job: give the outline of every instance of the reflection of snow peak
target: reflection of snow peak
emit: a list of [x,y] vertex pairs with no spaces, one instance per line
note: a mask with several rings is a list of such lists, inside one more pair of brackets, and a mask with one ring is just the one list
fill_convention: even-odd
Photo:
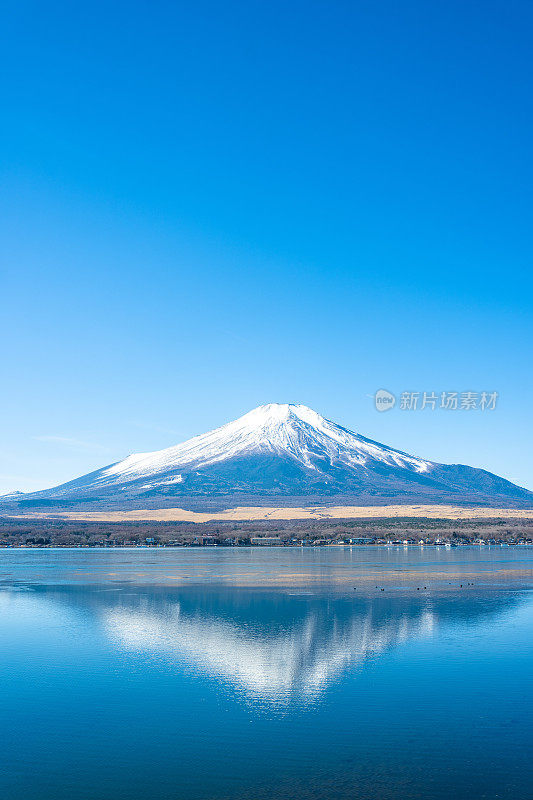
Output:
[[106,612],[104,622],[109,635],[129,649],[168,655],[189,663],[208,674],[232,683],[253,695],[274,695],[278,700],[280,693],[293,694],[308,699],[322,691],[351,666],[355,665],[395,644],[431,633],[434,626],[434,617],[431,611],[425,611],[416,617],[402,616],[386,626],[373,624],[371,615],[354,617],[345,624],[331,618],[325,630],[314,613],[310,613],[300,625],[290,632],[271,637],[250,634],[248,630],[231,623],[212,619],[184,618],[177,604],[171,613],[162,615],[120,609]]

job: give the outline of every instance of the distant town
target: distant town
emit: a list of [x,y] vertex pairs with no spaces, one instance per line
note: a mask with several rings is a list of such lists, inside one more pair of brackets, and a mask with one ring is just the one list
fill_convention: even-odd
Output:
[[512,545],[533,546],[533,522],[529,519],[492,519],[474,520],[412,519],[330,520],[224,523],[114,523],[74,522],[59,520],[24,521],[1,518],[0,523],[0,547],[243,547],[265,547],[384,546],[455,547],[469,545],[485,546]]

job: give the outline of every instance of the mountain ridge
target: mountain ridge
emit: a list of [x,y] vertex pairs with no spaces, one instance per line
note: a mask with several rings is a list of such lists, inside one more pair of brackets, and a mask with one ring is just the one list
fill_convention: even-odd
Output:
[[131,454],[124,459],[50,489],[21,496],[0,499],[0,504],[18,507],[72,505],[107,507],[138,507],[147,501],[151,504],[227,498],[248,499],[263,498],[307,498],[311,501],[343,497],[381,506],[386,498],[393,502],[454,502],[485,505],[520,504],[533,505],[533,493],[485,470],[458,464],[445,465],[417,457],[367,438],[327,419],[304,405],[287,403],[259,406],[236,420],[176,445],[158,451]]

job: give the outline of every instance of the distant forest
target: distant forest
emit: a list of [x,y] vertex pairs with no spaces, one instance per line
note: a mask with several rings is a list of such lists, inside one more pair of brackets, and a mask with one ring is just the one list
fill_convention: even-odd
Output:
[[187,546],[197,545],[242,546],[254,544],[263,536],[287,545],[322,545],[348,543],[355,539],[369,539],[376,544],[385,544],[389,541],[418,543],[421,539],[428,544],[447,542],[458,544],[469,544],[478,541],[504,543],[533,543],[533,520],[514,520],[493,519],[473,520],[417,519],[413,518],[285,521],[185,523],[175,522],[78,522],[59,520],[14,520],[0,519],[0,547],[27,546],[41,547],[54,546]]

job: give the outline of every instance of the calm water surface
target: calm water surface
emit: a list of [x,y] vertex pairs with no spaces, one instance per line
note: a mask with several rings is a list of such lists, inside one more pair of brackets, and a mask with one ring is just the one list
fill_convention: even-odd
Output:
[[65,550],[0,550],[0,797],[9,800],[95,800],[265,798],[406,798],[533,798],[533,637],[532,548],[498,548],[404,548]]

